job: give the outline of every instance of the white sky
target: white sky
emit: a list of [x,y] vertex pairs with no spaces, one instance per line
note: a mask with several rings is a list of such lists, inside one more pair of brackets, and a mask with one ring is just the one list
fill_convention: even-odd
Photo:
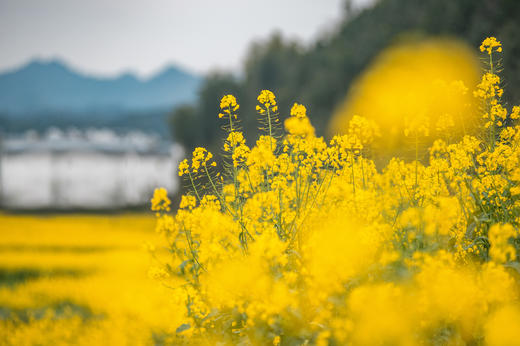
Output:
[[[265,38],[276,29],[285,36],[310,42],[324,31],[331,30],[342,16],[344,0],[137,0],[0,0],[0,71],[8,70],[19,66],[35,58],[59,58],[81,71],[98,75],[113,75],[130,70],[141,76],[148,76],[167,64],[172,63],[196,72],[203,73],[215,68],[238,68],[243,59],[251,40]],[[359,5],[371,0],[356,0]]]

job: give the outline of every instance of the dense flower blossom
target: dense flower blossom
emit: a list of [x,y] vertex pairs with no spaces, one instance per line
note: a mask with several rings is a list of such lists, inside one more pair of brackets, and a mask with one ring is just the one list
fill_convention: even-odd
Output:
[[499,42],[495,37],[487,37],[482,43],[480,47],[480,51],[482,52],[486,51],[488,55],[491,55],[494,49],[496,47],[495,51],[498,52],[502,52],[502,48],[500,40]]
[[237,104],[236,99],[233,95],[225,95],[221,100],[220,104],[221,112],[220,114],[219,112],[219,118],[223,118],[226,115],[230,117],[234,117],[236,120],[237,116],[236,112],[239,108],[239,105]]
[[157,188],[154,192],[153,198],[151,200],[151,209],[154,211],[163,211],[161,210],[169,211],[170,209],[171,202],[167,195],[167,193],[166,189],[162,188]]
[[[403,130],[415,155],[414,161],[396,157],[378,167],[371,157],[373,141],[381,135],[378,123],[358,115],[352,116],[346,130],[329,141],[316,136],[305,107],[295,102],[284,124],[285,133],[277,132],[277,100],[271,91],[263,90],[258,97],[262,133],[253,147],[247,147],[243,132],[231,122],[223,146],[223,172],[214,177],[207,168],[213,156],[203,148],[195,149],[191,163],[181,161],[179,173],[188,179],[192,189],[182,197],[175,217],[153,204],[158,213],[159,230],[166,236],[172,258],[165,272],[155,270],[150,274],[170,285],[177,282],[176,299],[185,301],[185,320],[171,336],[176,342],[238,344],[342,344],[361,345],[384,344],[515,344],[519,319],[520,283],[512,268],[518,268],[520,243],[520,126],[516,122],[520,115],[517,105],[509,111],[501,102],[500,78],[493,71],[491,62],[473,94],[482,105],[481,126],[484,136],[460,135],[457,139],[448,135],[458,114],[442,114],[432,119],[424,113],[408,117]],[[468,92],[466,86],[458,80],[442,84],[458,97]],[[424,156],[419,151],[418,140],[439,133]],[[500,42],[487,38],[482,50],[500,52]],[[227,96],[222,101],[224,108],[235,107],[236,99]],[[160,201],[165,194],[161,189],[154,200]],[[197,178],[204,178],[205,184],[197,184]]]
[[256,110],[261,114],[265,114],[269,111],[276,112],[278,111],[278,108],[275,95],[270,91],[268,90],[262,90],[257,99],[260,104],[256,106]]

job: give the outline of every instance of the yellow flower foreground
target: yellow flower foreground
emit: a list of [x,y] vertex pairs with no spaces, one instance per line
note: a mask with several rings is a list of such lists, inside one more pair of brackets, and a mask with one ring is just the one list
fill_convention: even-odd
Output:
[[[165,282],[180,280],[186,283],[171,293],[185,304],[185,317],[177,329],[174,342],[187,344],[260,345],[520,345],[520,123],[520,107],[503,103],[501,81],[496,63],[502,44],[491,37],[482,43],[488,68],[480,83],[466,87],[459,81],[442,81],[448,93],[452,84],[469,91],[478,113],[462,119],[478,119],[479,135],[457,135],[446,128],[442,136],[435,137],[423,160],[418,143],[432,132],[427,112],[413,114],[414,119],[402,130],[415,154],[415,161],[394,157],[383,167],[377,167],[372,158],[374,139],[388,130],[374,119],[353,115],[342,135],[335,136],[329,141],[316,136],[304,106],[296,103],[282,126],[275,94],[266,90],[259,92],[257,110],[262,134],[253,146],[249,146],[239,126],[238,104],[234,97],[226,95],[221,102],[224,130],[223,157],[220,161],[204,148],[196,148],[191,159],[184,160],[179,167],[179,174],[191,188],[181,199],[179,209],[172,215],[166,190],[158,188],[151,202],[158,219],[157,230],[164,234],[171,252],[170,264],[157,274]],[[461,114],[442,114],[445,124],[454,124],[453,118]],[[467,99],[455,95],[454,99],[465,104]]]
[[[171,324],[180,323],[176,306],[171,301],[169,290],[150,277],[156,262],[147,249],[157,236],[153,231],[154,218],[149,215],[97,216],[20,216],[0,214],[0,345],[139,345],[160,343],[166,333],[171,333]],[[154,253],[159,257],[161,252],[158,248]]]

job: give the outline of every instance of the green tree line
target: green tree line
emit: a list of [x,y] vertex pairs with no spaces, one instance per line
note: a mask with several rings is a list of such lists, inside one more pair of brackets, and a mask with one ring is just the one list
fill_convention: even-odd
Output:
[[304,46],[298,42],[285,39],[277,33],[264,41],[253,43],[248,52],[241,77],[236,77],[230,72],[216,72],[207,76],[200,90],[196,104],[176,108],[168,118],[173,137],[189,150],[197,146],[204,146],[213,151],[218,151],[221,145],[220,121],[217,117],[220,97],[229,93],[234,94],[241,105],[242,124],[249,139],[256,138],[257,117],[254,112],[257,94],[263,89],[272,90],[277,95],[281,118],[288,114],[293,101],[307,105],[309,116],[319,135],[326,135],[327,125],[334,110],[344,98],[351,83],[382,49],[399,40],[441,35],[455,37],[463,40],[473,47],[479,46],[483,38],[493,35],[503,42],[504,49],[502,65],[508,74],[505,102],[520,99],[520,0],[378,0],[370,7],[354,13],[349,0],[344,3],[344,19],[333,32],[323,36],[310,46]]

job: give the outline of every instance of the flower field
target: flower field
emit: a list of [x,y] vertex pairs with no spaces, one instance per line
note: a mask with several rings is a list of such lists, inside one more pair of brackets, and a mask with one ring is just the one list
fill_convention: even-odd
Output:
[[[194,150],[192,158],[180,162],[179,173],[189,188],[174,213],[165,189],[156,189],[151,206],[157,214],[157,230],[164,235],[172,256],[154,275],[166,285],[181,281],[171,292],[184,306],[183,317],[170,341],[189,344],[318,345],[520,345],[520,236],[518,230],[520,219],[520,107],[503,104],[499,62],[503,46],[493,37],[485,39],[480,49],[485,70],[476,86],[457,80],[435,80],[436,95],[449,94],[453,108],[431,116],[426,101],[416,107],[400,130],[402,151],[411,150],[412,158],[402,158],[397,151],[383,164],[374,162],[373,144],[388,134],[388,126],[380,127],[377,120],[353,114],[343,132],[328,141],[316,136],[304,106],[296,102],[284,122],[280,118],[276,96],[269,90],[261,90],[256,108],[262,133],[254,145],[249,147],[240,128],[240,106],[233,94],[222,97],[219,114],[225,134],[222,159],[200,147]],[[440,112],[443,99],[432,99],[427,87],[420,95]],[[417,103],[411,89],[404,104]],[[466,108],[467,94],[475,105]],[[387,110],[398,118],[398,108]],[[384,106],[377,116],[385,118]]]
[[[210,345],[520,345],[520,106],[505,104],[502,98],[508,74],[500,66],[502,43],[490,36],[480,45],[481,63],[469,51],[449,42],[430,42],[417,46],[392,48],[374,64],[333,120],[331,140],[317,136],[305,105],[295,103],[285,117],[273,92],[263,89],[257,97],[256,113],[261,134],[253,144],[240,127],[243,110],[234,95],[224,95],[219,103],[223,140],[220,154],[199,146],[178,166],[178,174],[187,189],[174,209],[166,188],[156,188],[150,204],[155,215],[73,215],[49,216],[0,214],[0,345],[161,345],[165,344]],[[432,65],[447,73],[434,72]]]
[[150,254],[145,244],[150,248],[157,237],[153,230],[154,219],[148,215],[96,216],[24,216],[0,215],[0,345],[135,345],[161,343],[167,333],[171,332],[170,324],[182,316],[171,302],[169,290],[150,278],[149,272],[156,261]]

